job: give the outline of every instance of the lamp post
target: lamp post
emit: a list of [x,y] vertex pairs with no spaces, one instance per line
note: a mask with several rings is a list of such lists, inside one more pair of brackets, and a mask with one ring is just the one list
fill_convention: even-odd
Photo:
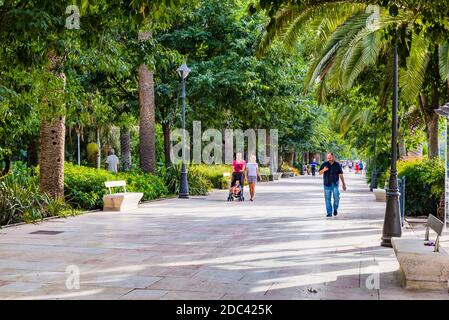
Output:
[[446,119],[445,145],[444,155],[445,171],[445,182],[444,203],[445,201],[444,210],[444,214],[443,221],[446,226],[447,220],[448,222],[449,206],[449,178],[448,173],[449,175],[448,164],[448,154],[449,148],[448,144],[449,140],[448,137],[449,129],[448,125],[449,109],[449,102],[444,105],[439,107],[439,109],[436,109],[435,112]]
[[396,39],[394,47],[394,61],[393,84],[392,132],[391,146],[392,150],[391,155],[391,167],[388,191],[386,192],[387,200],[381,245],[387,247],[392,247],[391,240],[392,237],[401,237],[402,233],[402,229],[400,213],[399,198],[400,194],[398,188],[397,170],[396,166],[398,147],[397,142],[398,120],[398,45]]
[[187,177],[187,173],[185,157],[186,150],[185,141],[186,143],[185,128],[185,119],[186,85],[186,79],[189,74],[191,70],[187,66],[184,62],[177,70],[178,73],[181,78],[182,82],[182,126],[183,132],[182,137],[183,141],[182,146],[182,160],[181,177],[179,194],[179,198],[185,199],[189,199],[189,189]]

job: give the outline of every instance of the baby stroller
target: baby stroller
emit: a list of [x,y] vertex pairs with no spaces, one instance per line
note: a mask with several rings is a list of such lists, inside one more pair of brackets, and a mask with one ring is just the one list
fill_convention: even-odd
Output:
[[[245,177],[243,172],[235,172],[232,174],[232,178],[227,201],[233,201],[236,199],[239,201],[244,201],[244,179]],[[235,194],[232,192],[232,188],[235,187],[237,181],[239,181],[239,192]]]

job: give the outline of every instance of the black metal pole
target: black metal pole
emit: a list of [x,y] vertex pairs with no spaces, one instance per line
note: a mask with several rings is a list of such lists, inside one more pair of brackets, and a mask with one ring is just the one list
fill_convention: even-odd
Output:
[[181,179],[180,183],[179,198],[186,199],[190,198],[189,197],[189,189],[188,184],[186,164],[185,157],[186,150],[185,145],[186,141],[184,140],[186,139],[185,132],[185,112],[186,90],[186,80],[184,76],[184,72],[181,72],[182,82],[182,122],[183,134],[182,157]]
[[392,247],[391,238],[394,237],[401,237],[402,233],[399,200],[399,195],[397,173],[397,169],[396,167],[398,146],[397,145],[398,115],[398,47],[397,42],[395,42],[394,51],[394,63],[393,86],[392,130],[392,137],[391,146],[392,150],[391,155],[391,166],[389,183],[389,187],[386,194],[387,198],[386,208],[381,246]]
[[376,156],[377,134],[378,133],[374,132],[374,142],[373,155],[372,174],[370,188],[371,193],[374,189],[378,188],[377,187],[377,175],[376,160]]

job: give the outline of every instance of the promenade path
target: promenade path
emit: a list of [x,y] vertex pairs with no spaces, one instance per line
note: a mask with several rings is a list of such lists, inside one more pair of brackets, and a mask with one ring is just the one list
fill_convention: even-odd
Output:
[[[226,202],[227,191],[215,191],[206,197],[193,197],[189,200],[169,199],[142,204],[139,210],[126,213],[97,212],[64,219],[55,219],[34,225],[24,225],[0,229],[0,299],[449,299],[448,292],[409,292],[401,288],[397,272],[398,266],[392,249],[379,247],[386,203],[377,203],[361,176],[347,174],[348,191],[342,194],[340,214],[332,218],[325,218],[321,177],[305,176],[258,184],[256,202]],[[420,234],[422,230],[405,229],[405,237]],[[79,289],[71,289],[76,282],[77,269],[80,277]]]

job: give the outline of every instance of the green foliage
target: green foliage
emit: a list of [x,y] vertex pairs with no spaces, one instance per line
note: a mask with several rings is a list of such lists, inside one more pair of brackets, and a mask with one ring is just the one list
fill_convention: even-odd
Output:
[[440,199],[444,193],[444,174],[445,176],[444,162],[438,159],[429,159],[400,162],[398,164],[398,176],[401,178],[406,177],[406,214],[413,216],[426,216],[430,214],[437,215],[437,210]]
[[206,165],[202,164],[193,166],[195,170],[205,176],[210,182],[212,187],[218,189],[227,189],[228,180],[230,180],[230,177],[224,177],[223,174],[226,173],[232,174],[232,167],[229,165]]
[[67,202],[73,206],[85,209],[92,209],[101,208],[103,203],[103,195],[105,195],[107,191],[104,185],[104,181],[109,181],[120,180],[116,175],[105,170],[101,169],[97,170],[97,169],[74,165],[66,162],[65,168],[64,190]]
[[[207,195],[209,191],[212,187],[211,183],[205,175],[194,166],[189,166],[187,169],[187,176],[189,187],[189,195]],[[180,183],[181,173],[181,165],[173,165],[167,169],[164,175],[165,181],[169,191],[174,194],[179,194]]]
[[280,168],[279,171],[282,172],[292,172],[292,168],[288,165],[289,164],[283,163]]
[[28,169],[21,163],[15,162],[10,174],[0,180],[0,225],[4,225],[21,222],[32,222],[37,220],[41,220],[46,217],[57,216],[63,211],[69,210],[68,206],[60,199],[54,199],[45,194],[39,193],[37,170]]
[[143,192],[144,194],[142,201],[146,201],[151,200],[163,197],[168,195],[169,191],[164,182],[160,177],[138,171],[134,171],[123,173],[119,173],[118,176],[124,179],[127,183],[127,190],[131,192],[133,191],[138,192]]
[[103,204],[103,196],[108,192],[104,185],[105,181],[125,180],[127,184],[127,191],[144,192],[143,201],[150,200],[162,197],[167,195],[168,191],[162,179],[156,176],[149,174],[145,174],[139,171],[112,173],[106,170],[86,167],[74,165],[70,163],[66,163],[65,168],[65,193],[67,202],[76,207],[89,210],[102,208]]

